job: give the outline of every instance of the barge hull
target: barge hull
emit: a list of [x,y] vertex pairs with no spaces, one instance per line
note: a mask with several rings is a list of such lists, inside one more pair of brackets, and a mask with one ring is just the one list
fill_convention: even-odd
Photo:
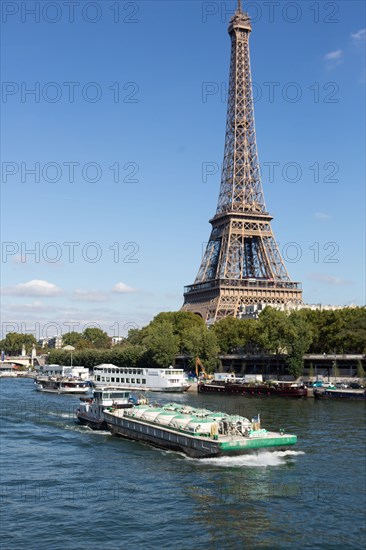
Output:
[[314,389],[314,395],[315,399],[326,400],[331,399],[354,400],[366,400],[366,392],[361,392],[342,390],[333,391],[331,390],[320,390]]
[[86,418],[79,414],[77,414],[78,421],[79,421],[81,425],[87,426],[94,430],[103,430],[107,431],[108,430],[108,426],[105,420],[93,420],[89,418]]
[[207,384],[198,384],[198,393],[211,393],[234,394],[246,396],[253,396],[266,397],[271,396],[288,397],[299,398],[306,397],[308,394],[307,389],[297,388],[293,390],[287,389],[283,389],[256,387],[244,387],[240,385],[230,384],[223,385]]

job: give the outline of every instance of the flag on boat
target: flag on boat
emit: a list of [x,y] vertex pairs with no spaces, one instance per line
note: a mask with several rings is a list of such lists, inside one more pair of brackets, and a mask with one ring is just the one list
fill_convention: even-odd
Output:
[[260,415],[259,412],[257,416],[252,418],[252,423],[254,431],[255,430],[259,430],[260,428]]

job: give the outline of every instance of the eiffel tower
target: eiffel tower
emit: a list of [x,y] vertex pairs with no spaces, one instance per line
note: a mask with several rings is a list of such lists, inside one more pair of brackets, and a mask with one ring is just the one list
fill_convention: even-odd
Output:
[[274,237],[271,226],[272,216],[267,212],[261,182],[256,141],[249,47],[249,36],[252,29],[249,15],[242,10],[241,0],[238,0],[237,13],[231,18],[228,30],[231,40],[231,59],[225,147],[221,184],[216,215],[210,220],[212,230],[206,250],[194,284],[185,288],[183,310],[199,314],[207,322],[211,323],[228,316],[238,316],[245,306],[253,304],[265,304],[281,307],[302,304],[302,292],[300,283],[292,282],[289,276]]

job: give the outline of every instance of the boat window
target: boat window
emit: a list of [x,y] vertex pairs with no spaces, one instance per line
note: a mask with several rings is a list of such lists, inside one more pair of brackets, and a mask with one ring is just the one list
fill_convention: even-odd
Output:
[[120,383],[123,383],[125,382],[125,379],[123,378],[122,377],[120,381],[122,382]]
[[131,383],[134,384],[135,383],[135,379],[131,379]]
[[101,377],[101,381],[104,382],[105,381],[105,377]]
[[133,370],[133,374],[136,375],[136,370]]
[[142,379],[142,384],[146,384],[146,379]]
[[136,379],[136,383],[139,384],[140,384],[140,379]]
[[108,372],[109,373],[111,373],[111,369],[109,367]]
[[128,372],[128,374],[132,374],[132,370],[130,369]]
[[115,378],[113,377],[111,377],[111,382],[115,382]]
[[130,379],[128,378],[126,378],[126,383],[130,383]]
[[96,379],[96,381],[100,381],[100,376],[97,376]]

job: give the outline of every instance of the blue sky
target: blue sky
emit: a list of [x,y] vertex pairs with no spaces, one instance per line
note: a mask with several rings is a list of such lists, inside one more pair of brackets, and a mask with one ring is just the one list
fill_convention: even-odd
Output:
[[[216,211],[225,134],[226,102],[230,49],[227,27],[235,2],[164,1],[104,2],[79,2],[72,15],[70,3],[38,2],[2,2],[2,11],[2,242],[2,329],[28,331],[40,336],[70,329],[83,330],[87,323],[98,324],[112,335],[125,334],[129,327],[142,327],[161,310],[178,310],[182,304],[184,285],[193,284],[210,231],[208,221]],[[364,176],[365,64],[365,10],[363,1],[278,3],[242,2],[252,16],[251,57],[258,147],[267,209],[274,217],[273,228],[292,280],[301,281],[306,303],[365,305],[365,215]]]

